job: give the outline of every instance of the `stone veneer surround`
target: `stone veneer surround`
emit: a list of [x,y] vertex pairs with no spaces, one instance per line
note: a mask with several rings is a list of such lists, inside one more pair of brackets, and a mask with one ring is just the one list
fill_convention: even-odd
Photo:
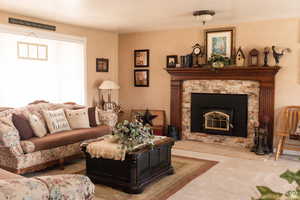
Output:
[[[260,85],[258,81],[236,80],[183,80],[182,103],[182,133],[183,139],[195,140],[200,141],[207,143],[215,143],[227,145],[232,146],[238,146],[248,148],[252,146],[253,142],[254,130],[254,126],[258,123],[259,105],[259,99]],[[248,134],[247,138],[226,136],[220,135],[214,135],[202,133],[190,133],[191,113],[191,93],[208,93],[231,94],[248,94]]]

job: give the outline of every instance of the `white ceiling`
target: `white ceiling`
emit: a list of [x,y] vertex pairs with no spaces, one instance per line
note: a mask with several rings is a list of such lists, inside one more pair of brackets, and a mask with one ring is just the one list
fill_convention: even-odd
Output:
[[0,0],[0,10],[16,13],[27,16],[65,23],[124,33],[127,32],[133,32],[179,28],[198,26],[203,26],[192,16],[192,12],[196,10],[205,9],[215,10],[216,14],[210,24],[227,24],[246,21],[250,21],[279,18],[300,17],[300,0]]

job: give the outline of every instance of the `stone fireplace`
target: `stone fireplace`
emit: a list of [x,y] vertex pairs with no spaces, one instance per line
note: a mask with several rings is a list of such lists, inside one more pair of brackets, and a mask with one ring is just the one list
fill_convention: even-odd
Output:
[[208,143],[214,143],[223,144],[231,146],[251,147],[254,134],[254,125],[258,123],[259,105],[259,81],[228,80],[187,80],[183,81],[182,102],[182,138],[187,139],[196,140]]
[[[181,139],[188,139],[201,141],[209,143],[216,143],[235,146],[250,147],[252,144],[254,132],[254,127],[257,122],[261,122],[266,118],[270,119],[268,126],[268,142],[270,149],[273,149],[274,101],[275,74],[281,69],[277,66],[273,67],[239,67],[233,66],[215,70],[208,68],[167,68],[166,70],[171,76],[171,95],[170,118],[170,124],[174,126],[178,127]],[[241,123],[234,121],[240,112],[236,112],[236,108],[226,105],[220,106],[216,104],[221,102],[215,101],[212,106],[207,105],[203,106],[199,105],[202,110],[200,114],[198,127],[191,124],[191,118],[193,114],[192,101],[193,94],[196,96],[201,94],[216,95],[224,95],[243,96],[243,101],[247,101],[246,109],[248,113],[244,116],[247,122],[245,127],[241,127],[238,131],[234,129],[236,125],[233,123]],[[236,135],[227,135],[232,133]]]

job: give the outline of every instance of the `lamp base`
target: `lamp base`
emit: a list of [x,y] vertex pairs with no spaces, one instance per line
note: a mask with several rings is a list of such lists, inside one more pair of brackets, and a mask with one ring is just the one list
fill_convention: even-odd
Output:
[[105,102],[103,105],[103,110],[108,111],[115,111],[117,107],[117,104],[114,102]]

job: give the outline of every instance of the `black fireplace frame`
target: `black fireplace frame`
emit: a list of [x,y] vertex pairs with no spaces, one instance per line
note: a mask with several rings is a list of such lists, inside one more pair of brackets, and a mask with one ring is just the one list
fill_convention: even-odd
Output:
[[[191,124],[190,128],[192,133],[203,133],[217,135],[222,135],[247,138],[248,132],[248,94],[231,94],[209,93],[191,93]],[[231,113],[231,118],[230,123],[234,125],[227,131],[217,130],[213,130],[205,129],[204,124],[204,114],[208,112],[214,110],[223,112],[229,114]]]

